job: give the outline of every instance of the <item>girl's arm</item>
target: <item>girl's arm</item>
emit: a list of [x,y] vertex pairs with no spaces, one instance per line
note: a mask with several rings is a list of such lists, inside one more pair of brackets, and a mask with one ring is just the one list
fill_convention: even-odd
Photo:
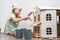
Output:
[[21,21],[22,20],[28,19],[30,17],[24,17],[18,18],[14,17],[13,16],[12,21],[17,22]]
[[33,13],[31,12],[30,12],[27,17],[22,17],[18,18],[14,17],[13,16],[12,21],[17,22],[22,21],[20,20],[25,20],[30,19],[29,16]]

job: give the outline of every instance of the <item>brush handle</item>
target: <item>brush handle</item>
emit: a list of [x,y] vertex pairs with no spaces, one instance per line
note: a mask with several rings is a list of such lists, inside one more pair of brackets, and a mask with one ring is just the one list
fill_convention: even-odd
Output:
[[[29,16],[34,12],[31,12],[27,15]],[[28,20],[32,21],[31,18]]]
[[34,12],[31,12],[27,15],[29,16]]

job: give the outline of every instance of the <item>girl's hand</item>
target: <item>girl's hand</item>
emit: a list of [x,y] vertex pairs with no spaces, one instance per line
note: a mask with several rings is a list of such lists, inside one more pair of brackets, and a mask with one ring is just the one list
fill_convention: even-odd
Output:
[[28,16],[23,19],[25,20],[30,19],[30,17]]
[[30,19],[28,20],[32,21],[29,16],[28,16],[26,20]]

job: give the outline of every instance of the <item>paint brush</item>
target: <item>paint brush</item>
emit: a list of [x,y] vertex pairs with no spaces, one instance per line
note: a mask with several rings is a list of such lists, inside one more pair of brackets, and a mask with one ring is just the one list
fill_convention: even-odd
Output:
[[[34,12],[31,12],[27,15],[30,17],[30,15]],[[28,19],[31,21],[32,21],[31,18]]]

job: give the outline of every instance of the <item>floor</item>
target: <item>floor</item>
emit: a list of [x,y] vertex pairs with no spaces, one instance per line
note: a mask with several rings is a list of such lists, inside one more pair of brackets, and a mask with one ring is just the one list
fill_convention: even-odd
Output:
[[[23,39],[16,39],[15,37],[8,35],[0,34],[0,40],[25,40]],[[60,38],[55,38],[51,39],[43,38],[33,38],[30,40],[60,40]],[[29,39],[28,38],[28,40],[29,40]]]

